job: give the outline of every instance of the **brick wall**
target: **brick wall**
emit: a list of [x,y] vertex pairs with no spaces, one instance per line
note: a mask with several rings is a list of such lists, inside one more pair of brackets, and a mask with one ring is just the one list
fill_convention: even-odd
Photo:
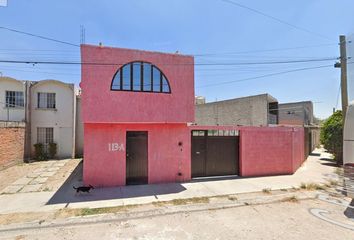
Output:
[[0,122],[0,169],[6,168],[6,167],[11,165],[17,162],[23,161],[24,151],[25,127],[25,123],[19,122]]

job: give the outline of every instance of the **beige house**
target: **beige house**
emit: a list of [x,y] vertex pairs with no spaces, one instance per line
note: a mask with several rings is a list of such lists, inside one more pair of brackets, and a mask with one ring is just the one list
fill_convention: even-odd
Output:
[[13,121],[26,122],[26,110],[25,112],[26,97],[27,81],[19,81],[13,78],[7,77],[1,77],[0,80],[0,121]]
[[[45,147],[52,142],[57,143],[57,158],[71,158],[82,154],[82,141],[77,142],[76,137],[76,125],[83,124],[76,121],[77,115],[81,112],[76,110],[76,100],[77,98],[74,85],[55,80],[46,80],[33,82],[27,81],[20,81],[12,78],[4,77],[0,77],[0,100],[3,104],[0,110],[0,120],[5,121],[17,121],[26,123],[26,128],[24,152],[25,158],[29,158],[33,157],[35,143],[43,143]],[[83,135],[83,131],[78,130],[79,134]],[[79,152],[75,151],[77,146]],[[82,119],[79,115],[78,119]]]
[[54,141],[57,145],[57,154],[59,158],[73,158],[75,155],[75,120],[76,112],[75,108],[76,104],[76,100],[74,88],[74,84],[68,84],[54,80],[44,80],[32,84],[30,92],[31,95],[30,100],[30,117],[32,152],[34,151],[33,144],[40,142],[46,145]]

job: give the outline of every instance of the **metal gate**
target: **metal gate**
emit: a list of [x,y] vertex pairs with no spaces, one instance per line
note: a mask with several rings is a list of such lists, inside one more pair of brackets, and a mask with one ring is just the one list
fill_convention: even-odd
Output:
[[192,151],[191,155],[192,161],[192,177],[224,176],[225,175],[239,175],[239,140],[238,131],[234,130],[192,130]]
[[127,132],[126,137],[126,184],[144,184],[148,183],[148,140],[148,136],[147,132],[139,131],[132,132]]

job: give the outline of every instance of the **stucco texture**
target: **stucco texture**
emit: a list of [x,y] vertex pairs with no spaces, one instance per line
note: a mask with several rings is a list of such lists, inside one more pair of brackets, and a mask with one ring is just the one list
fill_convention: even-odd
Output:
[[[84,124],[85,131],[84,134],[85,141],[84,156],[84,183],[96,186],[114,186],[125,185],[126,177],[126,131],[148,131],[148,183],[174,182],[190,180],[191,173],[190,152],[191,145],[189,128],[184,124]],[[116,151],[110,151],[109,145],[109,144],[116,143],[123,146],[123,149]],[[178,146],[180,141],[183,146]],[[178,173],[183,173],[179,177]]]
[[[143,51],[127,49],[93,46],[89,45],[81,45],[82,71],[82,80],[80,84],[82,91],[82,110],[84,123],[185,123],[194,121],[194,58],[190,56]],[[171,93],[133,92],[127,91],[111,91],[111,85],[113,76],[122,65],[134,61],[139,61],[150,62],[159,68],[164,74],[168,80],[171,88]]]

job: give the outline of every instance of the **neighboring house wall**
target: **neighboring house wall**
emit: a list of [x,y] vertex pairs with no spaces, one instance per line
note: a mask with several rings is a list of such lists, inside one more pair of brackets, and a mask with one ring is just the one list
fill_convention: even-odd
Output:
[[310,101],[305,101],[301,102],[287,103],[279,104],[279,124],[288,125],[292,125],[303,126],[310,125],[314,123],[313,108],[313,103]]
[[23,161],[24,155],[24,151],[25,129],[25,123],[21,122],[0,122],[0,169],[2,169],[12,165],[13,164]]
[[[24,81],[20,81],[12,78],[6,77],[0,77],[0,121],[25,121],[25,106],[26,102],[25,98],[26,86]],[[24,106],[6,107],[6,91],[11,91],[22,92],[23,96],[23,98]]]
[[268,119],[269,109],[269,102],[273,101],[276,102],[276,100],[267,94],[246,97],[202,104],[195,105],[195,123],[198,125],[233,125],[256,126],[266,126],[270,123]]
[[[74,154],[75,121],[74,123],[75,115],[75,102],[74,85],[52,80],[45,80],[35,83],[31,88],[31,141],[32,153],[34,150],[33,144],[37,143],[38,136],[37,135],[38,128],[53,128],[53,139],[56,144],[57,142],[57,156],[60,158],[72,158]],[[55,93],[55,108],[38,108],[38,93]]]
[[76,125],[75,144],[75,155],[77,156],[81,156],[83,155],[84,135],[84,126],[82,121],[81,108],[81,96],[77,96],[76,99]]

